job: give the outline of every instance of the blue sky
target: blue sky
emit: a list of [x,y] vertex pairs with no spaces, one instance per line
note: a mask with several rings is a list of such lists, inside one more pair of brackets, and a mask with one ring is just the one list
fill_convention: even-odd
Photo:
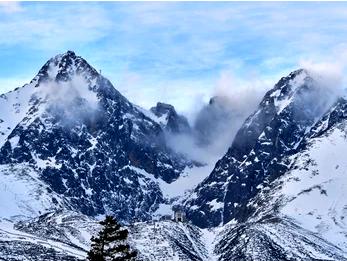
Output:
[[29,81],[49,58],[70,49],[82,56],[112,81],[116,88],[131,100],[145,107],[149,107],[157,101],[171,102],[181,111],[186,111],[207,99],[221,89],[238,94],[242,89],[261,91],[268,89],[281,77],[305,64],[323,64],[327,67],[338,62],[340,66],[347,57],[347,3],[283,2],[274,3],[248,2],[244,3],[232,2],[163,2],[98,2],[37,2],[5,3],[1,2],[0,10],[0,92],[6,92]]

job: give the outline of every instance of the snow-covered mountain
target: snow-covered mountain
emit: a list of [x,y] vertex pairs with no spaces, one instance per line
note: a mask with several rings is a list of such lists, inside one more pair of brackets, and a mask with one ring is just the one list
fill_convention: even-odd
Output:
[[[267,261],[278,260],[347,260],[346,227],[347,204],[345,171],[347,162],[344,158],[347,142],[347,100],[332,94],[320,77],[306,70],[298,70],[281,79],[264,97],[256,111],[249,116],[238,131],[225,155],[213,166],[189,159],[186,154],[177,153],[177,146],[186,146],[185,142],[167,138],[186,136],[196,138],[197,129],[201,131],[201,137],[210,140],[199,145],[206,147],[213,138],[218,121],[230,116],[228,110],[218,97],[211,99],[211,104],[203,110],[200,125],[191,127],[184,116],[177,114],[173,106],[161,103],[148,110],[132,104],[115,89],[113,85],[82,58],[70,51],[49,60],[29,84],[0,96],[0,260],[83,260],[89,247],[89,239],[99,228],[97,220],[105,214],[113,214],[130,229],[130,243],[137,249],[142,260],[150,261],[155,260],[200,261],[255,260]],[[162,215],[171,213],[172,205],[183,204],[190,222],[157,221]],[[212,122],[209,127],[203,124],[206,115],[210,115]],[[170,145],[174,140],[176,151]]]
[[70,51],[49,60],[29,84],[1,96],[0,101],[0,129],[1,133],[0,148],[1,183],[0,192],[3,197],[1,211],[2,216],[25,215],[35,216],[48,210],[61,208],[70,209],[92,216],[108,213],[114,214],[121,220],[125,221],[150,219],[153,212],[157,210],[160,204],[166,202],[161,185],[173,184],[181,175],[186,176],[196,164],[171,150],[166,144],[162,126],[151,117],[151,113],[134,105],[118,92],[108,80],[101,75],[82,58]]
[[305,135],[329,106],[330,99],[326,100],[328,90],[320,86],[319,82],[312,78],[306,70],[298,70],[283,78],[276,84],[274,88],[267,92],[256,111],[248,118],[237,133],[230,148],[223,158],[219,160],[211,174],[195,190],[186,203],[190,219],[200,227],[216,226],[227,223],[232,220],[245,221],[255,210],[248,203],[259,191],[288,170],[288,165],[280,160],[285,156],[296,152]]
[[221,260],[346,260],[346,228],[344,220],[346,215],[347,201],[345,194],[347,182],[344,171],[346,163],[344,157],[346,138],[346,100],[330,94],[330,90],[324,87],[318,79],[305,70],[298,70],[283,78],[266,94],[257,111],[248,118],[237,134],[227,153],[216,165],[210,176],[200,183],[187,200],[186,204],[189,218],[200,227],[223,226],[223,231],[216,241],[216,250]]
[[270,190],[264,191],[259,195],[254,203],[266,199],[272,205],[279,206],[274,213],[279,216],[289,218],[306,229],[319,234],[328,241],[345,250],[347,249],[347,228],[345,219],[347,215],[347,207],[346,190],[347,186],[346,171],[347,164],[345,157],[347,130],[347,102],[344,98],[340,98],[336,103],[315,125],[306,136],[299,153],[288,157],[287,161],[290,162],[290,168],[282,177],[273,182]]
[[[169,221],[151,221],[134,223],[128,227],[130,233],[129,244],[138,251],[138,256],[140,260],[150,261],[154,260],[163,261],[169,260],[186,261],[199,261],[258,260],[267,261],[276,260],[281,261],[286,260],[331,260],[342,261],[347,260],[346,253],[331,243],[308,230],[303,229],[288,219],[273,217],[268,217],[258,221],[241,224],[228,224],[222,227],[207,229],[202,229],[192,224]],[[0,255],[5,260],[20,260],[24,261],[39,260],[84,260],[89,249],[89,238],[98,232],[99,226],[95,219],[76,213],[67,211],[59,212],[60,211],[45,214],[36,218],[18,221],[12,220],[0,220]]]
[[255,197],[249,200],[248,205],[256,211],[249,216],[245,222],[238,222],[234,220],[225,225],[221,239],[216,246],[217,252],[221,254],[220,260],[240,259],[245,260],[347,260],[347,248],[346,241],[347,237],[345,219],[347,213],[346,184],[345,170],[346,164],[344,153],[346,146],[346,137],[347,101],[341,97],[314,125],[306,134],[297,149],[297,153],[288,155],[281,159],[282,164],[286,164],[289,170],[284,174],[275,180],[266,187],[262,187]]
[[83,215],[68,211],[64,212],[59,211],[54,213],[51,212],[35,218],[22,220],[10,219],[0,219],[0,260],[16,261],[20,260],[22,261],[47,260],[51,261],[60,260],[85,260],[86,254],[86,250],[89,246],[90,235],[93,235],[98,228],[97,222],[91,218]]

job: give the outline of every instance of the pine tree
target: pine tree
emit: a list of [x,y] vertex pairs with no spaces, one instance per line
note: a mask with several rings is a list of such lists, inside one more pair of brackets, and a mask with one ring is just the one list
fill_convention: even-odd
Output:
[[132,251],[127,243],[128,231],[127,229],[121,227],[115,219],[111,216],[106,216],[105,220],[100,222],[102,228],[97,237],[92,237],[91,242],[92,240],[91,248],[88,254],[87,260],[92,261],[131,261],[135,260],[137,253],[134,251]]

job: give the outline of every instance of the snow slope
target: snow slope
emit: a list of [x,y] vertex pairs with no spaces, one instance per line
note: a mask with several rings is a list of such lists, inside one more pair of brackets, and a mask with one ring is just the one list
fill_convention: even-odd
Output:
[[275,191],[273,198],[281,198],[279,213],[294,220],[304,228],[319,234],[327,240],[347,251],[347,224],[345,218],[347,218],[347,163],[346,159],[347,137],[347,124],[345,120],[347,109],[346,101],[341,99],[339,103],[330,111],[326,115],[313,129],[307,140],[303,151],[297,155],[293,156],[293,163],[290,171],[276,182]]
[[238,260],[257,261],[290,261],[294,260],[307,261],[313,260],[318,261],[328,260],[341,261],[347,260],[347,254],[343,251],[331,243],[321,238],[316,234],[297,225],[290,220],[270,216],[256,222],[250,222],[239,224],[230,224],[226,225],[222,232],[217,237],[216,252],[219,256],[220,261]]
[[13,222],[6,220],[0,220],[0,260],[13,261],[21,261],[48,260],[46,261],[67,260],[72,261],[83,260],[85,256],[85,251],[77,246],[67,243],[62,242],[59,240],[46,239],[35,235],[23,232],[15,228],[15,224]]
[[[0,220],[0,256],[6,260],[21,260],[25,261],[32,260],[40,261],[49,260],[77,260],[84,259],[90,246],[90,238],[97,233],[100,227],[96,220],[80,214],[69,211],[59,211],[47,213],[32,219],[17,221],[11,221],[4,219]],[[160,261],[210,261],[217,260],[210,245],[214,238],[215,230],[201,230],[197,227],[193,225],[185,223],[178,223],[171,221],[151,221],[149,222],[141,222],[135,223],[128,227],[129,231],[129,242],[131,246],[137,250],[140,260],[149,261],[155,260]]]
[[64,201],[61,196],[56,193],[52,192],[48,185],[43,182],[39,177],[39,173],[37,171],[27,164],[19,164],[15,165],[0,165],[0,171],[1,175],[0,184],[0,218],[8,218],[16,216],[29,216],[34,217],[39,215],[48,210],[56,209],[64,205]]

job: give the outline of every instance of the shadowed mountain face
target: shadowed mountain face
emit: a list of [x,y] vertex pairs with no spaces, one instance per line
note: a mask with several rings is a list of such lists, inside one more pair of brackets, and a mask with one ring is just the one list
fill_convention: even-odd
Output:
[[149,219],[152,213],[163,200],[162,192],[155,181],[159,179],[168,184],[177,179],[184,168],[192,165],[190,161],[173,152],[166,146],[162,127],[146,115],[118,92],[107,79],[102,76],[82,58],[70,51],[62,55],[59,55],[49,60],[30,83],[1,97],[1,107],[12,106],[18,109],[10,112],[15,116],[7,120],[5,114],[1,124],[5,136],[0,151],[0,162],[3,167],[15,164],[26,169],[41,181],[48,186],[44,197],[51,197],[52,204],[78,210],[87,215],[113,213],[122,220],[129,221],[134,218]]

